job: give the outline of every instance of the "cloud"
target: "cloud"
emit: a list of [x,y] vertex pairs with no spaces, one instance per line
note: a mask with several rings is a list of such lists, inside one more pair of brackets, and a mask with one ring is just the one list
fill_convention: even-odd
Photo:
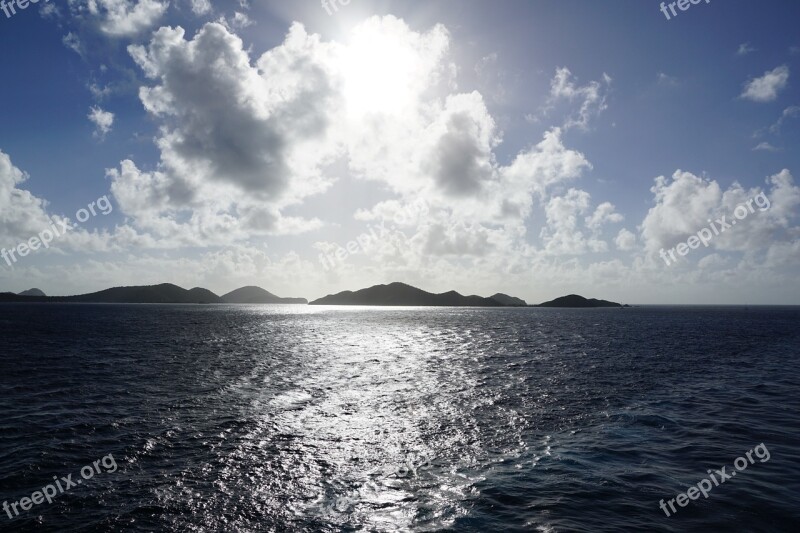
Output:
[[800,106],[790,106],[785,109],[782,113],[777,122],[770,127],[770,132],[776,135],[779,135],[784,124],[788,120],[800,116]]
[[499,60],[499,56],[497,52],[492,52],[478,61],[474,69],[476,76],[477,87],[479,87],[485,98],[489,99],[492,103],[500,105],[506,105],[510,103],[510,99],[517,91],[521,85],[520,71],[514,70],[508,70]]
[[34,196],[28,191],[17,187],[28,179],[28,175],[13,165],[10,157],[0,150],[0,222],[0,237],[5,246],[15,246],[19,240],[26,240],[49,225],[49,221],[45,209],[47,205],[45,201]]
[[588,192],[572,188],[565,195],[551,198],[545,207],[547,226],[542,229],[540,236],[545,244],[545,251],[550,254],[557,255],[579,255],[587,251],[598,252],[605,252],[608,248],[607,243],[599,238],[599,231],[602,225],[608,222],[618,222],[622,220],[621,215],[615,213],[614,205],[607,203],[602,203],[591,216],[585,217],[585,227],[591,230],[590,235],[585,234],[580,223],[582,216],[591,212],[591,197]]
[[[227,246],[268,235],[301,233],[322,227],[323,221],[287,215],[288,210],[302,206],[310,196],[328,191],[337,176],[355,186],[364,179],[380,184],[390,196],[356,213],[356,220],[374,220],[405,212],[423,197],[426,211],[402,218],[372,249],[325,276],[357,276],[359,280],[453,275],[456,262],[466,268],[528,271],[536,253],[526,241],[526,221],[537,203],[548,206],[552,192],[592,168],[584,155],[565,146],[560,128],[552,128],[505,163],[496,156],[503,137],[480,92],[457,92],[448,31],[441,25],[419,33],[395,17],[373,17],[360,24],[346,43],[326,42],[295,23],[281,44],[254,59],[231,29],[217,23],[206,24],[191,38],[180,28],[160,28],[146,45],[129,47],[130,54],[150,81],[140,91],[140,102],[159,127],[156,143],[161,156],[155,168],[145,168],[128,159],[107,173],[119,208],[128,218],[124,236],[131,242],[180,247]],[[576,253],[607,251],[609,245],[599,236],[607,224],[623,220],[609,202],[580,211]],[[570,252],[569,228],[552,206],[549,256]],[[589,90],[568,81],[559,91],[571,91],[587,120],[601,106]],[[317,242],[318,250],[335,249],[334,243]]]
[[475,72],[479,77],[487,75],[487,70],[490,69],[495,68],[498,62],[498,55],[496,52],[492,52],[479,60],[475,67]]
[[323,137],[331,121],[325,110],[335,105],[335,95],[322,60],[326,52],[318,37],[308,35],[300,25],[293,26],[283,45],[265,54],[253,66],[240,39],[219,24],[211,23],[204,26],[191,41],[185,41],[183,28],[162,28],[156,32],[148,48],[137,46],[130,47],[131,54],[149,78],[159,82],[155,87],[142,87],[140,97],[149,114],[173,125],[163,127],[158,143],[162,151],[163,163],[175,180],[187,184],[216,181],[236,187],[243,191],[275,199],[285,194],[292,176],[312,178],[301,173],[310,171],[300,155],[319,161],[311,152],[296,153],[299,146]]
[[745,189],[736,182],[724,192],[717,182],[678,170],[668,179],[663,176],[656,178],[654,187],[650,190],[655,194],[655,206],[650,209],[640,228],[647,252],[652,255],[662,248],[670,249],[723,216],[731,220],[736,207],[764,193],[771,203],[767,211],[758,210],[734,228],[714,238],[709,247],[714,250],[748,252],[764,251],[774,243],[790,237],[785,233],[795,216],[795,209],[800,203],[800,189],[794,185],[791,173],[785,170],[768,178],[767,183],[771,186],[770,190],[759,188]]
[[576,115],[569,117],[564,124],[565,130],[574,127],[586,130],[591,119],[600,115],[607,108],[606,99],[612,79],[604,72],[602,82],[593,81],[582,87],[577,85],[571,71],[567,68],[562,67],[557,69],[554,77],[551,81],[551,88],[548,102],[551,106],[562,100],[580,102],[580,108]]
[[40,9],[40,13],[43,18],[52,18],[60,16],[60,11],[56,4],[47,2],[41,5]]
[[633,250],[635,248],[637,240],[635,234],[627,229],[623,228],[619,232],[617,236],[614,241],[616,246],[618,250],[625,252]]
[[717,182],[704,179],[687,172],[677,170],[670,179],[663,176],[657,177],[651,191],[655,196],[655,207],[650,209],[641,226],[641,231],[646,248],[651,254],[664,247],[671,247],[684,240],[689,235],[708,225],[707,221],[721,201],[722,192]]
[[79,36],[74,33],[70,32],[62,38],[62,43],[67,47],[71,49],[79,55],[83,56],[84,53],[82,44]]
[[744,43],[740,44],[737,51],[737,55],[742,56],[749,54],[756,51],[757,49],[753,47],[750,43]]
[[254,25],[256,23],[245,13],[236,11],[232,17],[220,16],[217,22],[222,25],[227,29],[232,32]]
[[[518,240],[522,221],[530,215],[536,195],[543,198],[550,187],[576,178],[591,166],[582,154],[563,146],[560,129],[549,130],[539,143],[522,150],[508,165],[498,163],[495,151],[503,138],[480,92],[454,93],[454,67],[449,58],[449,33],[439,24],[426,32],[412,31],[404,21],[391,16],[369,18],[356,28],[347,44],[323,41],[295,23],[283,43],[252,61],[240,38],[220,23],[207,23],[190,39],[181,28],[160,28],[146,46],[129,46],[130,54],[151,82],[139,91],[143,106],[160,127],[156,142],[162,156],[155,169],[143,169],[131,160],[108,172],[117,202],[134,226],[166,241],[192,245],[244,240],[260,235],[297,233],[321,227],[320,220],[286,216],[285,210],[327,190],[335,182],[328,169],[336,163],[350,179],[383,182],[400,206],[424,197],[430,206],[431,224],[420,225],[416,251],[424,248],[425,235],[449,235],[451,244],[437,250],[466,248],[486,252],[488,244],[496,245],[497,225],[507,225]],[[585,109],[598,105],[590,91],[567,82],[560,90],[591,100]]]
[[212,11],[212,6],[210,0],[191,0],[191,6],[192,12],[196,15],[201,16],[206,15]]
[[660,71],[657,75],[657,83],[660,85],[670,87],[676,87],[680,85],[678,78],[666,74]]
[[[552,186],[577,178],[586,170],[593,167],[582,153],[567,149],[562,142],[562,131],[557,128],[545,133],[543,140],[532,148],[519,153],[508,167],[504,167],[501,171],[504,179],[510,184],[509,189],[513,192],[507,200],[512,201],[514,197],[519,197],[518,192],[524,191],[527,195],[536,194],[543,197]],[[522,213],[526,218],[529,212],[526,208]]]
[[98,100],[101,100],[107,97],[111,94],[113,89],[110,85],[101,86],[95,83],[90,83],[88,88],[93,97]]
[[244,28],[253,25],[254,23],[248,16],[248,15],[242,12],[236,11],[231,22],[234,28]]
[[[775,136],[780,136],[782,133],[782,129],[786,123],[788,121],[796,117],[800,116],[800,106],[790,106],[785,108],[776,122],[767,128],[762,128],[754,132],[752,137],[755,139],[762,138],[768,133]],[[767,145],[761,148],[762,149],[769,149]],[[762,143],[760,144],[768,145],[770,143]]]
[[[393,70],[397,64],[407,73],[400,77],[400,83],[408,83],[399,102],[372,101],[347,109],[353,96],[344,84],[345,118],[339,129],[348,157],[349,168],[355,178],[380,182],[406,203],[422,196],[428,200],[432,211],[443,210],[456,220],[470,225],[477,222],[491,224],[506,223],[515,224],[530,214],[533,195],[542,194],[551,185],[576,178],[590,166],[582,154],[565,148],[561,140],[562,130],[554,129],[546,133],[542,141],[523,150],[506,166],[497,161],[496,151],[502,141],[502,135],[480,92],[457,93],[453,89],[452,76],[454,69],[449,57],[449,35],[444,27],[437,26],[424,33],[414,32],[404,23],[392,17],[376,18],[367,21],[356,33],[390,53],[398,59],[387,63]],[[386,58],[379,54],[365,57],[370,71],[387,68]],[[344,77],[360,79],[363,75],[345,68]],[[378,79],[395,74],[373,74]],[[373,93],[382,94],[381,87],[375,87]],[[375,98],[364,93],[363,98]]]
[[95,125],[94,137],[103,138],[111,131],[114,121],[114,114],[110,112],[102,110],[99,106],[92,106],[88,115],[89,120]]
[[165,0],[68,0],[73,15],[83,16],[87,13],[96,23],[101,32],[112,37],[130,37],[138,34],[154,26],[167,10],[169,3]]
[[772,145],[768,142],[762,142],[753,148],[754,151],[763,151],[776,152],[780,151],[780,149]]
[[457,223],[450,225],[436,223],[428,226],[421,236],[424,240],[423,253],[440,256],[450,255],[460,258],[467,256],[483,256],[491,252],[495,248],[490,241],[490,231],[479,225],[469,225],[462,223]]
[[463,196],[474,195],[481,192],[483,186],[493,177],[492,150],[498,141],[495,131],[496,125],[483,104],[482,98],[476,93],[471,94],[454,96],[448,99],[446,110],[432,127],[439,129],[437,142],[432,148],[431,172],[438,186],[447,194],[454,196]]
[[308,35],[299,23],[292,26],[283,44],[262,55],[254,64],[239,38],[217,22],[204,25],[192,39],[186,40],[183,28],[160,28],[147,46],[129,46],[130,54],[155,85],[140,88],[140,98],[149,115],[162,122],[157,143],[162,155],[157,169],[143,173],[132,161],[123,162],[120,169],[110,172],[113,190],[123,210],[134,218],[138,225],[164,235],[182,235],[181,239],[219,241],[227,232],[232,239],[244,239],[250,234],[293,233],[319,227],[319,221],[285,217],[279,211],[327,188],[333,180],[322,175],[321,168],[337,154],[336,143],[329,139],[329,128],[338,105],[332,73],[327,70],[334,47],[322,44],[318,36]]
[[774,101],[777,97],[779,92],[786,87],[790,73],[789,68],[784,65],[767,72],[761,77],[750,80],[745,85],[741,97],[756,102],[767,102]]
[[358,209],[354,215],[355,220],[368,221],[376,221],[378,220],[387,221],[396,226],[401,226],[410,225],[415,226],[419,225],[428,214],[430,209],[427,201],[423,198],[419,198],[413,202],[405,204],[395,200],[391,200],[380,202],[371,209]]
[[[54,215],[48,212],[49,203],[19,186],[29,179],[28,175],[13,165],[10,157],[0,149],[0,246],[9,249],[27,241],[50,227],[54,223],[59,226],[59,221],[70,222],[69,217]],[[89,232],[79,227],[74,228],[52,242],[49,248],[38,250],[36,255],[66,250],[80,250],[85,251],[109,249],[111,236],[107,233]]]
[[622,222],[624,218],[621,214],[617,213],[614,205],[609,202],[604,202],[598,206],[592,216],[586,218],[586,227],[595,231],[599,231],[605,224]]

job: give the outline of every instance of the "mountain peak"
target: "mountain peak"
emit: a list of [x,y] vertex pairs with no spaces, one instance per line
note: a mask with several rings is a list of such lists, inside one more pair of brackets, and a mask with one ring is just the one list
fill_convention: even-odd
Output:
[[258,287],[245,287],[227,295],[231,299],[224,299],[207,289],[198,287],[188,290],[170,283],[164,283],[156,285],[116,287],[93,293],[66,297],[47,297],[39,290],[40,294],[33,294],[34,288],[19,295],[11,293],[0,293],[0,302],[55,302],[134,304],[212,304],[235,303],[278,303],[307,304],[307,300],[300,298],[294,299],[280,298]]
[[247,286],[233,291],[222,296],[222,300],[226,303],[233,304],[304,304],[309,303],[304,298],[281,298],[257,286]]
[[19,293],[19,296],[38,297],[45,297],[46,295],[44,292],[37,288],[32,288],[30,289]]
[[526,307],[528,304],[524,300],[501,293],[498,293],[490,297],[497,301],[506,306],[517,306]]
[[477,296],[463,296],[455,291],[438,294],[431,293],[401,282],[395,282],[387,285],[378,285],[357,291],[345,291],[313,301],[310,305],[350,305],[373,306],[434,306],[449,307],[456,306],[497,307],[503,305],[494,299]]
[[613,307],[622,307],[621,304],[604,300],[588,299],[582,296],[573,294],[567,296],[561,297],[551,301],[540,304],[538,307],[572,308],[590,308]]

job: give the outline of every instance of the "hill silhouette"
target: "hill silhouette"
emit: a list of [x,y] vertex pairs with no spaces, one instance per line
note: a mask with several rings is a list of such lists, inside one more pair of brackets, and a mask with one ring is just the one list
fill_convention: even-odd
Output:
[[403,283],[396,282],[388,285],[379,285],[357,291],[346,291],[319,299],[310,303],[310,305],[353,305],[376,306],[440,306],[447,307],[454,306],[499,307],[505,305],[495,299],[476,296],[464,296],[455,291],[438,294],[431,293]]
[[[27,296],[10,293],[0,293],[0,302],[60,303],[105,303],[128,304],[223,304],[228,302],[208,289],[200,288],[195,288],[188,290],[172,284],[166,283],[161,285],[145,286],[117,287],[93,293],[81,295],[61,297],[33,296]],[[257,294],[266,295],[278,300],[264,303],[306,303],[305,299],[282,299],[262,289],[255,287],[247,287],[228,294],[236,294],[242,297],[248,295],[252,297]],[[261,302],[240,302],[233,301],[229,303],[263,303]]]
[[111,288],[99,292],[76,296],[48,298],[49,300],[65,302],[92,303],[164,303],[201,304],[224,303],[221,298],[209,290],[201,288],[195,288],[187,290],[172,284],[162,284],[151,286],[139,286]]
[[308,304],[307,300],[303,298],[281,298],[259,287],[251,286],[247,286],[233,291],[220,297],[225,303],[236,304]]
[[[203,288],[184,289],[174,284],[165,283],[151,286],[116,287],[93,293],[73,296],[47,297],[39,289],[31,289],[19,294],[8,292],[0,293],[0,302],[57,303],[106,303],[131,304],[309,304],[305,298],[282,298],[256,286],[241,287],[221,297],[211,291]],[[387,285],[378,285],[357,291],[345,291],[313,301],[309,305],[412,306],[468,307],[529,307],[582,308],[625,307],[618,303],[603,300],[589,299],[573,294],[534,306],[528,306],[524,300],[500,293],[488,298],[474,295],[466,296],[454,291],[439,294],[431,293],[404,283],[395,282]]]
[[45,297],[46,295],[44,292],[37,288],[33,288],[19,293],[20,296],[26,296]]
[[591,299],[587,299],[581,296],[572,294],[572,295],[564,296],[551,301],[540,304],[536,307],[567,308],[593,308],[616,307],[623,307],[621,304],[604,300]]
[[502,293],[498,293],[490,297],[497,301],[506,306],[513,306],[524,307],[528,306],[527,302],[519,298],[513,297]]

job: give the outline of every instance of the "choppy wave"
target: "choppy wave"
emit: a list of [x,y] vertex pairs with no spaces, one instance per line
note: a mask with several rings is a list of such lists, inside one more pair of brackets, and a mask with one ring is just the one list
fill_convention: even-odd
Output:
[[[119,467],[11,520],[0,513],[0,530],[101,531],[684,531],[699,530],[795,531],[800,523],[800,313],[797,309],[653,308],[590,310],[518,309],[330,309],[295,306],[180,306],[0,305],[0,498],[11,503],[105,455],[114,454]],[[668,518],[657,505],[763,442],[772,457]]]

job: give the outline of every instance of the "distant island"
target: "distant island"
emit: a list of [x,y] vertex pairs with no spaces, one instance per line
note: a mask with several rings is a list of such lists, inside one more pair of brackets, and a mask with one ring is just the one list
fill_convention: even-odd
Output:
[[33,288],[19,293],[20,296],[28,296],[45,297],[46,295],[44,292],[37,288]]
[[386,285],[378,285],[357,291],[346,291],[310,302],[310,305],[350,305],[373,306],[430,306],[453,307],[528,307],[527,303],[522,299],[499,293],[487,298],[475,295],[465,296],[455,291],[451,291],[439,294],[431,293],[404,283],[397,282]]
[[526,307],[529,305],[525,301],[519,298],[509,296],[505,294],[499,293],[489,297],[499,302],[505,306],[522,307]]
[[59,297],[46,297],[43,292],[32,293],[33,289],[20,294],[6,293],[0,293],[0,302],[64,303],[108,303],[131,304],[216,304],[239,303],[290,304],[307,304],[307,300],[300,298],[281,298],[257,287],[245,287],[229,293],[222,297],[206,289],[198,288],[187,290],[172,284],[162,284],[151,286],[139,286],[111,288],[99,292],[75,296]]
[[309,305],[323,306],[330,305],[353,306],[431,306],[454,307],[466,306],[477,307],[545,307],[578,308],[624,307],[620,304],[603,300],[588,299],[575,295],[567,296],[535,306],[528,305],[524,300],[500,293],[488,298],[479,296],[464,296],[454,291],[438,294],[431,293],[403,283],[396,282],[386,285],[378,285],[357,291],[345,291],[313,301]]
[[587,299],[581,296],[572,294],[572,295],[564,296],[551,301],[540,304],[535,307],[564,308],[617,308],[626,307],[618,303],[604,300],[591,299]]
[[431,306],[454,307],[462,306],[483,307],[500,307],[506,305],[495,299],[476,296],[464,296],[454,291],[438,294],[428,292],[403,283],[396,282],[388,285],[379,285],[353,292],[347,291],[325,297],[311,302],[310,305],[350,305],[373,306]]
[[303,298],[281,298],[259,287],[250,286],[235,290],[221,297],[225,303],[234,304],[308,304],[307,300]]
[[532,307],[555,308],[622,308],[627,306],[605,300],[589,299],[574,294],[537,305],[530,305],[522,299],[501,293],[488,297],[473,295],[466,296],[454,291],[437,294],[425,291],[404,283],[397,282],[386,285],[379,285],[356,291],[346,291],[324,297],[309,303],[305,298],[285,298],[277,296],[259,287],[251,286],[239,288],[220,297],[208,289],[196,288],[188,290],[169,283],[147,286],[116,287],[93,293],[73,296],[46,296],[44,292],[35,288],[16,294],[8,292],[0,293],[0,303],[101,303],[124,304],[284,304],[326,306],[383,306],[440,307]]

